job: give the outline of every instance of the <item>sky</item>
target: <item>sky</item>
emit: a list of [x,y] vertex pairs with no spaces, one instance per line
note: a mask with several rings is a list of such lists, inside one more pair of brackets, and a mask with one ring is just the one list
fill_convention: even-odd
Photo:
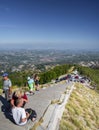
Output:
[[24,48],[45,49],[86,49],[90,50],[91,49],[95,49],[99,50],[99,0],[0,0],[0,48]]

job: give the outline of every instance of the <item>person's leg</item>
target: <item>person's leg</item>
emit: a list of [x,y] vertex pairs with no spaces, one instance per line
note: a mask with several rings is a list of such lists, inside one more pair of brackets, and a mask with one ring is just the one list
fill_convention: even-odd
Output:
[[35,91],[35,86],[33,86],[33,91]]
[[9,93],[8,92],[10,91],[6,90],[5,91],[5,97],[8,102],[9,97]]
[[33,86],[31,86],[30,91],[31,95],[34,94],[35,94],[33,90]]
[[9,90],[5,90],[5,95],[6,101],[7,101],[3,110],[4,111],[12,113],[11,112],[11,106],[9,96]]
[[37,84],[36,87],[36,91],[39,91],[39,84]]

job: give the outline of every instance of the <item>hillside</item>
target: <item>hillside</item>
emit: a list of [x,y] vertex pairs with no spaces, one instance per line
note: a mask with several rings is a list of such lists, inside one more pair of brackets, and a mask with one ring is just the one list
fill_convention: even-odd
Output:
[[63,114],[62,119],[60,123],[60,127],[59,130],[98,130],[99,128],[99,99],[98,101],[99,97],[99,94],[93,90],[90,89],[79,83],[76,83],[75,85],[75,89],[74,89],[66,106]]

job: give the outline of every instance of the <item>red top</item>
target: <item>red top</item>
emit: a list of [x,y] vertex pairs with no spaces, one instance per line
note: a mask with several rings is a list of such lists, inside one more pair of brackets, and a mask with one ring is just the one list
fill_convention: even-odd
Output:
[[[28,100],[28,98],[26,94],[24,92],[24,94],[21,98]],[[17,98],[19,97],[15,96],[15,92],[12,97],[13,100],[19,99]]]
[[27,96],[24,92],[24,96],[23,94],[22,98],[28,100]]

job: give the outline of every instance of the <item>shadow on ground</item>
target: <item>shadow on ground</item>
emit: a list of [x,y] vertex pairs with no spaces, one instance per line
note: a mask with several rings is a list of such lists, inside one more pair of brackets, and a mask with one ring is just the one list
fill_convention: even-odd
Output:
[[0,100],[2,105],[0,107],[1,107],[1,111],[4,113],[5,117],[15,124],[15,123],[12,116],[10,104],[4,97],[0,95]]

